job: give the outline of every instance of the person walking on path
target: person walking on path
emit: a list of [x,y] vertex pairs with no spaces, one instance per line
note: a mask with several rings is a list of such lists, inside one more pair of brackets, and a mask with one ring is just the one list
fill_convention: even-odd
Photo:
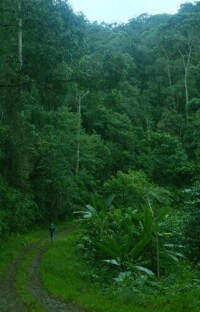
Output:
[[55,229],[55,225],[52,223],[49,228],[50,238],[51,242],[53,242],[54,238]]

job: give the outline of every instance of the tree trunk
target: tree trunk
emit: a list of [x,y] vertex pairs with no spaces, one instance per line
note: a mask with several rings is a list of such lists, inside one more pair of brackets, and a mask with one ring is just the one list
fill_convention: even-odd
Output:
[[18,0],[18,55],[19,67],[21,70],[23,63],[23,53],[22,48],[23,50],[22,34],[22,4],[21,0]]
[[173,106],[174,110],[177,110],[178,109],[177,105],[178,106],[175,100],[174,92],[172,84],[172,78],[170,68],[170,58],[166,50],[165,52],[168,63],[167,64],[167,70],[169,85],[172,98],[173,102]]
[[81,108],[82,100],[86,95],[90,93],[90,91],[88,91],[82,95],[81,94],[77,88],[76,93],[77,111],[78,118],[77,129],[77,141],[76,158],[76,167],[75,171],[77,176],[79,174],[80,160],[80,139],[81,121]]
[[156,251],[157,265],[157,277],[160,277],[160,256],[159,245],[159,241],[158,234],[157,232],[156,241]]
[[179,52],[182,58],[184,69],[184,78],[185,96],[185,112],[186,124],[188,124],[188,109],[189,99],[188,82],[188,72],[190,63],[191,53],[192,49],[190,45],[188,43],[188,51],[187,51],[185,56],[182,51],[179,48]]
[[77,91],[76,97],[77,105],[78,103],[77,110],[78,121],[77,126],[77,142],[76,159],[76,169],[75,171],[77,176],[79,173],[80,157],[80,136],[81,120],[81,98],[80,93],[79,95]]

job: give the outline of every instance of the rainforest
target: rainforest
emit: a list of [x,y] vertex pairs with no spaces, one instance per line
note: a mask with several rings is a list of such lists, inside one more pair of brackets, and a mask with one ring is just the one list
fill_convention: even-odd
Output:
[[[89,22],[82,13],[75,14],[67,0],[1,0],[0,7],[0,297],[2,311],[16,311],[13,306],[18,305],[20,311],[35,311],[154,312],[197,312],[200,308],[200,146],[200,2],[182,4],[177,14],[140,15],[123,24]],[[49,243],[48,230],[50,223],[55,223],[55,240]]]

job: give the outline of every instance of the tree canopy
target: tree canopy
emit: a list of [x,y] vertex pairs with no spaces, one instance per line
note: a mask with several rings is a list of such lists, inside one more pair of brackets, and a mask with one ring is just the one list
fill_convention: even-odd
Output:
[[[61,0],[1,0],[0,9],[0,154],[0,188],[1,192],[0,221],[1,233],[26,230],[36,223],[66,218],[92,200],[92,195],[96,194],[101,197],[109,195],[115,196],[114,204],[122,211],[107,212],[115,226],[118,212],[126,220],[134,220],[139,234],[138,251],[132,246],[126,250],[117,250],[124,260],[133,255],[138,256],[148,244],[146,255],[151,253],[150,244],[154,251],[158,246],[155,240],[160,230],[154,230],[160,223],[151,210],[152,203],[146,200],[150,191],[162,197],[161,191],[170,193],[173,198],[169,204],[175,211],[184,212],[182,240],[192,246],[189,256],[197,258],[199,254],[198,243],[199,238],[198,222],[200,214],[198,202],[200,141],[199,137],[200,107],[200,34],[200,2],[182,4],[178,13],[174,15],[161,14],[157,15],[142,14],[125,24],[90,23],[82,14],[75,14],[67,1]],[[106,241],[109,236],[109,243],[116,245],[109,233],[99,243],[106,254]],[[135,232],[130,225],[130,233],[123,232],[123,227],[118,231],[131,239]],[[146,230],[148,219],[151,224],[151,230]],[[151,260],[150,265],[154,270],[156,261]],[[196,235],[192,234],[191,227]],[[193,191],[195,196],[192,201]]]

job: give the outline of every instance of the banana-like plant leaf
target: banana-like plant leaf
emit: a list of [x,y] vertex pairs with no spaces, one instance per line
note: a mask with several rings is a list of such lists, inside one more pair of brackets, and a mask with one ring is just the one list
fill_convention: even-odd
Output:
[[186,258],[185,257],[182,253],[176,252],[173,253],[178,257],[182,258]]
[[91,213],[96,214],[97,213],[95,208],[89,204],[87,204],[86,207]]
[[175,256],[171,254],[168,254],[168,258],[169,257],[173,260],[177,262],[180,260]]
[[153,229],[153,216],[151,208],[147,206],[146,208],[145,206],[144,213],[144,231],[147,233],[152,233]]
[[150,270],[142,266],[134,266],[134,268],[135,268],[139,271],[141,271],[145,273],[150,276],[154,276],[154,273]]
[[107,208],[110,207],[113,201],[116,196],[115,194],[112,194],[106,199],[105,204]]
[[133,234],[130,232],[129,234],[125,234],[121,239],[121,248],[123,251],[124,255],[127,255],[133,244]]
[[116,282],[120,284],[124,282],[126,279],[131,277],[132,272],[131,271],[128,271],[124,272],[120,272],[118,276],[115,278],[114,279]]
[[115,259],[119,258],[120,260],[121,258],[121,250],[119,245],[114,238],[108,237],[106,237],[103,242],[97,242],[96,245],[99,249],[99,250],[104,252],[107,255]]
[[118,261],[114,259],[106,259],[108,260],[103,260],[104,262],[118,266],[120,266],[120,262],[118,258]]
[[139,255],[140,256],[143,250],[148,244],[151,240],[152,236],[149,234],[145,235],[141,240],[137,242],[130,252],[130,256],[136,259]]
[[170,236],[174,235],[170,232],[164,232],[162,233],[158,233],[159,238],[160,237]]
[[170,203],[172,200],[172,194],[168,191],[160,187],[157,187],[153,189],[148,192],[148,197],[152,199],[151,200],[155,201],[155,200],[161,203],[166,204]]
[[155,217],[155,222],[159,222],[163,220],[166,215],[167,215],[168,211],[167,209],[162,209],[159,214],[159,215]]
[[94,208],[95,206],[95,210],[100,211],[105,209],[105,204],[101,197],[100,197],[96,195],[95,194],[92,198],[92,204]]

